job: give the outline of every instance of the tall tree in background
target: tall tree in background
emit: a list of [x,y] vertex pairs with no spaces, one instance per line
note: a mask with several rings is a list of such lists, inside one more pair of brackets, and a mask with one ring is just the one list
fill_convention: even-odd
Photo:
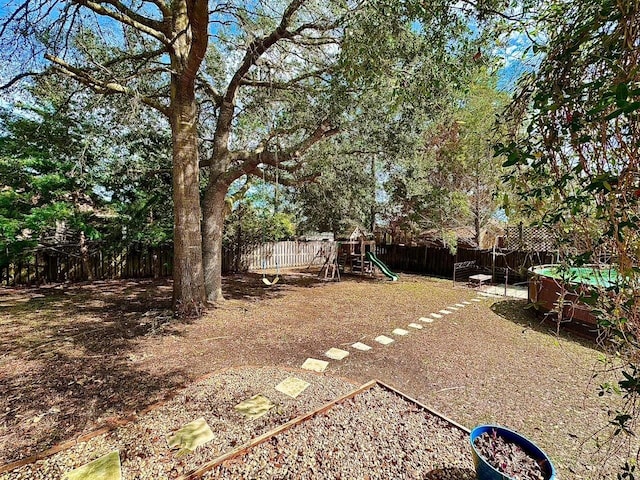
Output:
[[[196,78],[207,50],[209,31],[209,6],[206,0],[178,0],[167,3],[162,0],[142,3],[119,1],[38,1],[11,2],[0,24],[0,44],[3,58],[7,65],[15,64],[15,58],[37,68],[42,54],[53,70],[68,76],[97,93],[105,95],[124,95],[163,114],[169,121],[172,134],[172,174],[174,217],[174,304],[178,313],[185,315],[198,314],[205,299],[200,220],[198,119],[198,105],[196,99]],[[9,87],[18,79],[31,73],[23,72],[4,86]]]
[[0,248],[10,263],[35,247],[56,248],[63,244],[80,246],[86,274],[91,275],[89,264],[89,247],[119,252],[133,244],[146,247],[164,245],[171,242],[173,224],[171,212],[171,133],[156,116],[146,116],[129,124],[129,118],[108,102],[93,103],[91,98],[79,96],[69,100],[65,83],[52,82],[50,78],[30,90],[29,104],[15,104],[9,109],[0,109],[0,177],[2,204],[0,215]]
[[474,230],[476,244],[480,244],[481,231],[495,214],[499,201],[498,197],[503,170],[501,166],[503,159],[494,155],[494,145],[505,138],[507,128],[498,121],[509,100],[508,94],[497,90],[496,75],[490,76],[483,70],[476,75],[462,100],[462,107],[455,117],[460,129],[455,162],[466,174],[466,181],[459,186],[467,193]]
[[22,110],[0,111],[0,192],[0,255],[7,256],[6,261],[14,255],[19,255],[26,249],[44,244],[51,246],[72,241],[79,245],[85,271],[91,280],[91,270],[88,266],[87,241],[97,239],[107,233],[99,217],[106,204],[105,199],[96,193],[95,189],[100,180],[97,167],[101,153],[100,146],[86,138],[87,132],[104,133],[100,124],[89,119],[79,119],[70,115],[58,115],[55,109],[49,106],[43,107],[28,107]]
[[455,245],[454,228],[473,225],[475,240],[479,244],[481,231],[496,210],[497,202],[495,197],[500,179],[500,160],[494,157],[493,146],[499,137],[497,117],[507,103],[507,95],[496,90],[495,78],[480,70],[470,77],[465,88],[453,93],[449,102],[442,107],[437,118],[422,124],[422,129],[417,132],[419,139],[415,149],[408,154],[404,153],[394,161],[386,185],[391,203],[394,207],[391,212],[391,221],[411,236],[427,229],[438,229],[445,243]]
[[611,462],[619,458],[611,454],[611,438],[624,448],[622,452],[629,460],[623,461],[617,478],[635,479],[638,450],[636,439],[638,395],[640,391],[640,277],[638,273],[640,252],[640,2],[603,0],[591,1],[579,0],[574,2],[554,1],[539,14],[539,25],[547,35],[547,42],[537,47],[545,54],[541,66],[524,80],[511,107],[511,113],[518,123],[526,126],[526,131],[516,131],[511,142],[502,145],[501,150],[507,157],[506,166],[512,166],[511,181],[519,196],[521,209],[558,233],[567,256],[567,263],[579,265],[598,261],[602,252],[610,255],[619,272],[615,286],[599,288],[596,299],[586,299],[595,303],[601,329],[607,333],[605,345],[612,354],[605,363],[611,375],[600,383],[600,395],[611,396],[610,420],[612,436],[597,438],[602,460],[599,476],[611,472]]

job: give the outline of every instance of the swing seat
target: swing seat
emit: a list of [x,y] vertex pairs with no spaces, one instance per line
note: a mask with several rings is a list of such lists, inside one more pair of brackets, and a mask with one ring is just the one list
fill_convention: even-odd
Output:
[[277,276],[272,280],[274,281],[270,281],[268,278],[264,277],[262,279],[263,283],[268,286],[271,286],[276,284],[279,280],[279,276]]

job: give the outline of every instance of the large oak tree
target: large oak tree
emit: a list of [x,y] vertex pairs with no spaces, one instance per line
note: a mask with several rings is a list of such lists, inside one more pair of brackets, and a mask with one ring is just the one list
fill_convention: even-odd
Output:
[[[196,0],[152,0],[137,2],[122,0],[20,0],[11,3],[0,23],[0,40],[4,59],[18,61],[16,75],[4,88],[30,75],[54,72],[66,75],[97,94],[127,96],[133,108],[157,110],[167,119],[172,131],[172,155],[175,257],[174,262],[174,303],[179,314],[197,314],[204,303],[222,300],[220,259],[225,197],[233,181],[256,174],[271,180],[277,172],[284,183],[304,182],[306,167],[313,155],[314,145],[345,130],[345,126],[364,117],[359,102],[362,94],[385,90],[394,92],[397,103],[407,102],[419,110],[426,105],[418,99],[445,97],[476,49],[469,25],[475,5],[447,0],[430,1],[429,10],[419,1],[364,0],[352,2],[336,0],[291,0],[287,2],[223,2]],[[200,208],[201,166],[207,183]],[[494,2],[483,2],[485,8]]]

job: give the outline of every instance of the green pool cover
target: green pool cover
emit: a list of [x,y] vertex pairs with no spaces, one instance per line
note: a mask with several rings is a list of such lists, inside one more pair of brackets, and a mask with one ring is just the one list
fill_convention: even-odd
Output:
[[604,287],[610,287],[616,283],[618,275],[617,271],[611,268],[585,267],[572,267],[568,269],[556,266],[547,266],[533,269],[533,273],[540,275],[562,280],[566,282],[576,284],[580,283],[590,285]]

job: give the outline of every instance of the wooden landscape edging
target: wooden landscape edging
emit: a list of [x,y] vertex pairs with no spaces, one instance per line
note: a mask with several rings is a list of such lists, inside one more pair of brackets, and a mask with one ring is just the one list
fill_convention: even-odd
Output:
[[[206,380],[216,375],[231,371],[249,368],[261,368],[260,366],[254,365],[244,365],[240,366],[227,367],[195,378],[188,384],[170,391],[161,399],[138,412],[131,415],[124,415],[120,417],[112,417],[106,420],[103,425],[87,433],[81,435],[76,438],[59,443],[41,452],[0,466],[0,474],[8,472],[26,465],[31,464],[73,447],[77,445],[88,441],[97,436],[108,433],[127,424],[135,421],[142,416],[147,414],[163,406],[174,398],[179,394],[195,384]],[[303,371],[308,374],[322,375],[322,373],[304,370],[298,368],[282,366],[277,368],[292,373]],[[350,384],[357,385],[354,381],[345,377],[337,376],[337,378]]]
[[437,412],[398,390],[378,380],[373,379],[356,389],[341,396],[312,411],[297,417],[279,426],[212,460],[193,470],[184,476],[178,478],[178,480],[193,480],[201,476],[207,472],[227,461],[247,453],[253,448],[269,440],[275,436],[314,417],[331,409],[336,405],[354,397],[377,386],[392,392],[407,401],[415,404],[423,410],[445,421],[454,427],[470,435],[470,430],[462,425]]
[[276,435],[317,415],[325,412],[330,409],[338,403],[342,402],[374,387],[378,383],[374,380],[366,383],[360,387],[342,396],[335,399],[312,411],[297,417],[275,428],[216,458],[206,463],[182,477],[178,477],[178,480],[192,480],[199,477],[208,471],[219,465],[223,462],[234,458],[245,453],[252,448],[268,440]]
[[[201,476],[224,462],[246,453],[252,448],[293,427],[320,414],[324,413],[337,405],[377,386],[392,392],[407,401],[413,403],[425,411],[440,418],[454,427],[468,434],[470,430],[457,422],[423,404],[415,399],[395,388],[379,380],[374,379],[310,412],[301,415],[265,433],[226,453],[204,464],[181,477],[177,480],[192,480]],[[215,375],[230,371],[248,368],[248,366],[226,367],[218,371],[203,375],[195,379],[188,385],[170,392],[161,400],[147,407],[136,414],[108,420],[106,425],[76,438],[58,444],[40,453],[0,466],[0,473],[5,473],[48,457],[132,422],[144,415],[163,406],[177,395],[194,384],[206,380]],[[289,367],[278,367],[293,374],[301,369]],[[354,382],[343,377],[337,377],[350,383]],[[321,375],[320,373],[305,371],[307,373]]]
[[423,409],[447,422],[466,433],[470,435],[471,430],[437,411],[434,410],[411,397],[381,381],[377,380],[377,383],[382,387],[388,390],[393,392],[402,397],[406,400],[410,402],[414,403]]

